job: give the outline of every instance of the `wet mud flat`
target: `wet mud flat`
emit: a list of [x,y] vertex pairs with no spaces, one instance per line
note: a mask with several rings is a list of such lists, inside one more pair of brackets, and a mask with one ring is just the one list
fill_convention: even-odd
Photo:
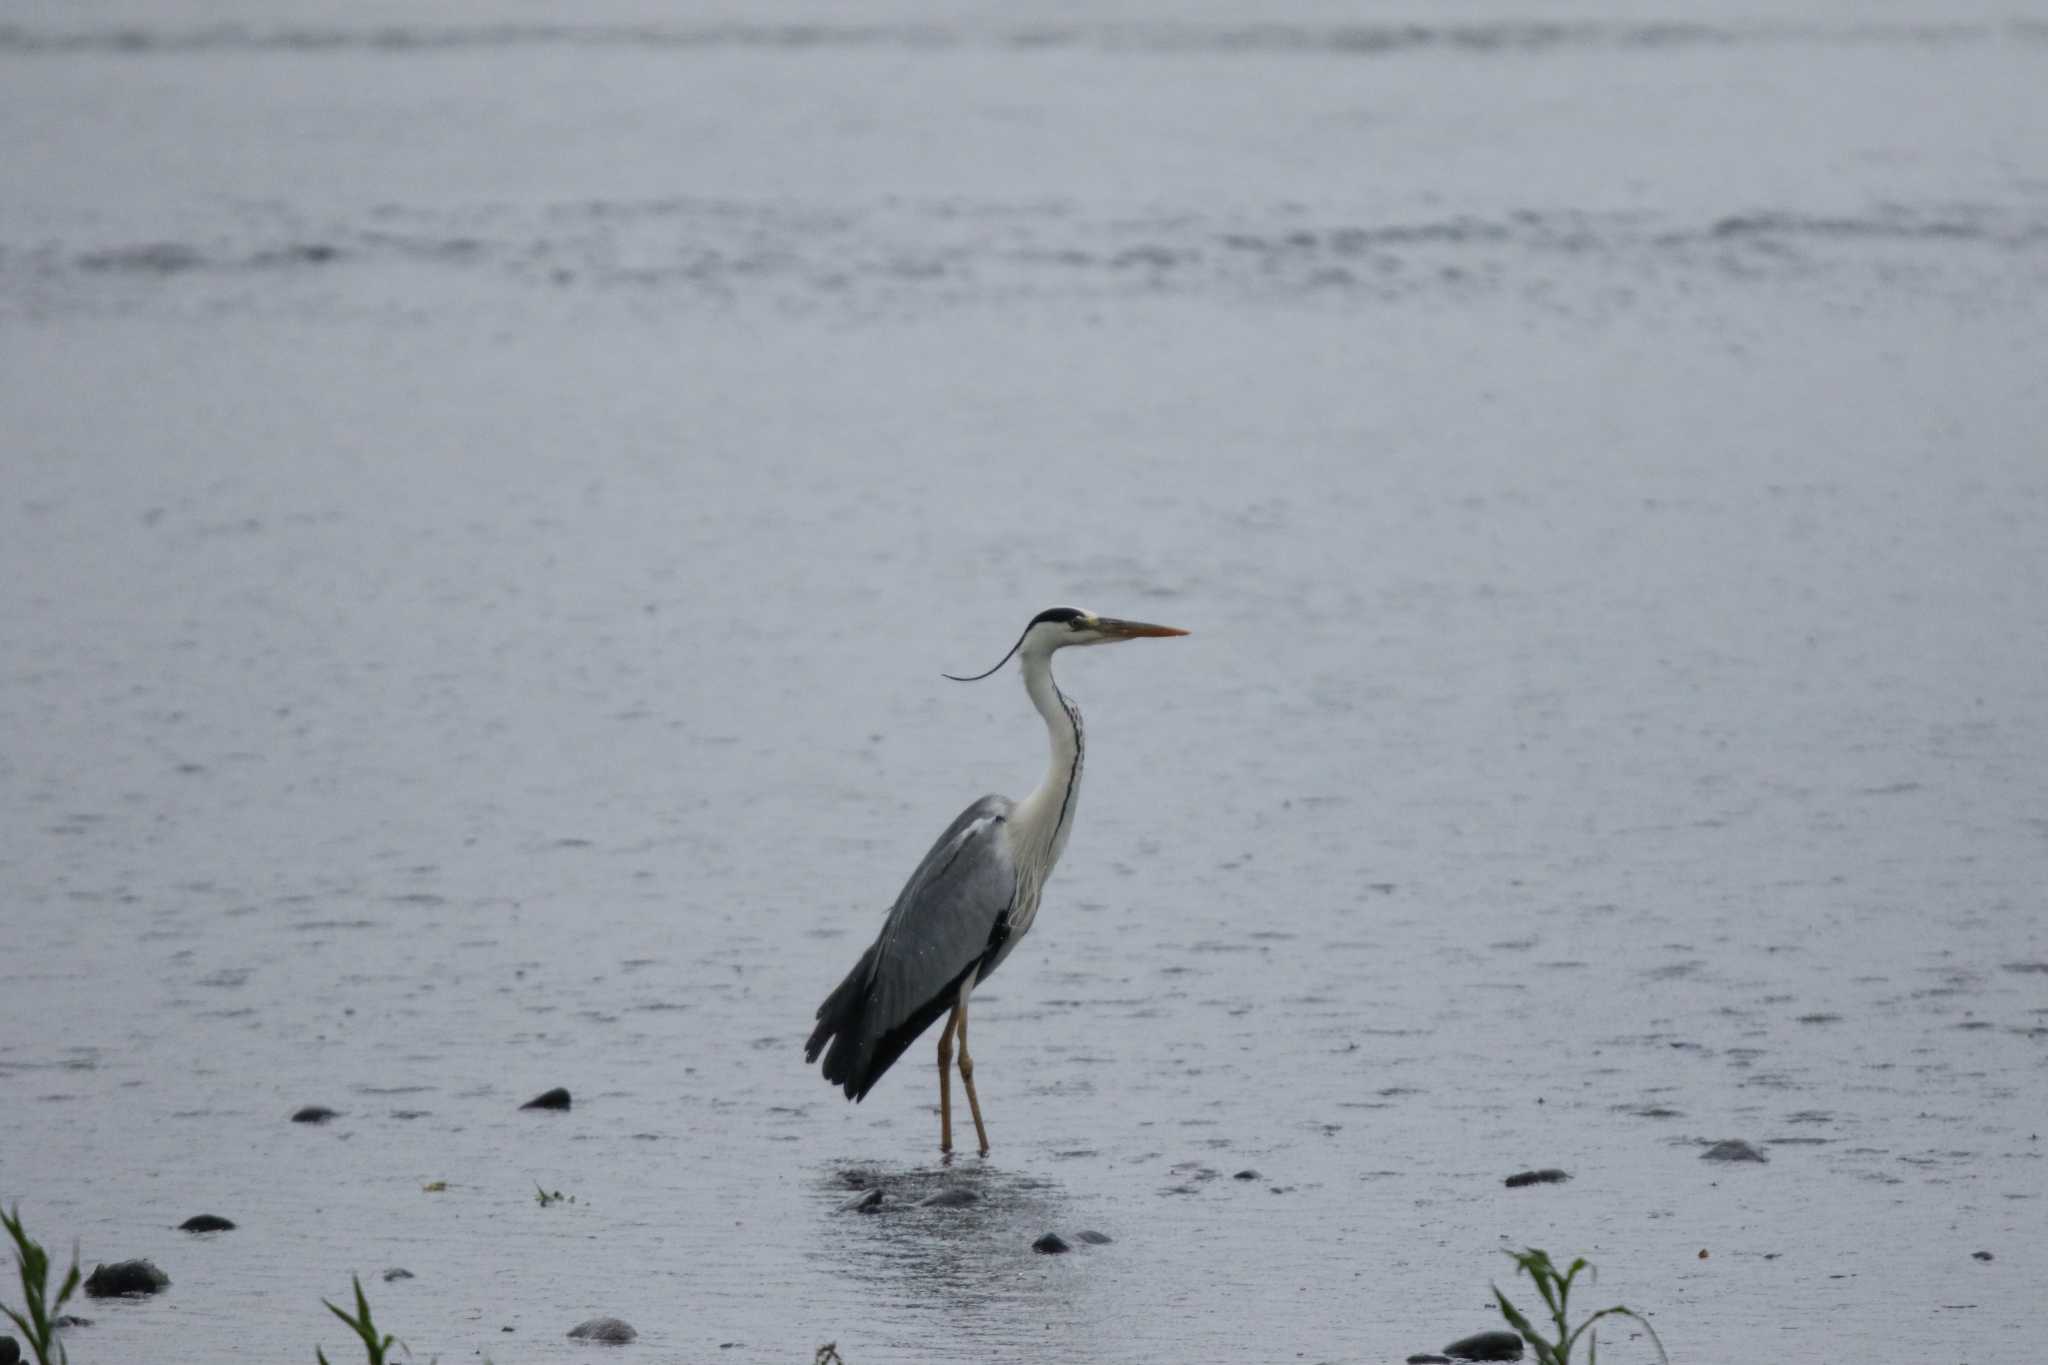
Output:
[[[237,31],[155,19],[136,43],[0,36],[0,107],[30,130],[0,220],[0,639],[0,1189],[51,1247],[161,1267],[162,1293],[86,1307],[76,1359],[343,1357],[325,1309],[361,1274],[381,1322],[422,1356],[586,1360],[571,1326],[615,1315],[646,1357],[877,1361],[1181,1358],[1399,1359],[1491,1326],[1507,1248],[1534,1244],[1602,1267],[1591,1301],[1643,1308],[1680,1360],[1826,1351],[1876,1361],[2023,1359],[2048,1269],[2041,1140],[2048,990],[2041,884],[2048,748],[2043,196],[2024,170],[2039,128],[2042,44],[2004,24],[1871,25],[1827,11],[1708,42],[1575,29],[1541,42],[1166,42],[1166,15],[1034,45],[941,15],[855,42],[454,31],[464,42],[373,42],[318,6]],[[1040,607],[1064,601],[1190,627],[1172,655],[1093,651],[1057,666],[1090,725],[1078,826],[1030,939],[976,999],[975,1048],[993,1155],[940,1164],[929,1039],[856,1107],[800,1063],[810,1018],[934,833],[979,793],[1029,788],[1044,741],[1012,676],[956,687]],[[1653,1356],[1619,1328],[1602,1355]]]

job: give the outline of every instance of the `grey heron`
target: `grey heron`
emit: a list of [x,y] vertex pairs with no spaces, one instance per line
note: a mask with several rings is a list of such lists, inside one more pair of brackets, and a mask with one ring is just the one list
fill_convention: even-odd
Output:
[[875,941],[820,1006],[804,1052],[807,1064],[824,1055],[823,1076],[857,1103],[930,1024],[950,1012],[937,1044],[942,1154],[952,1152],[950,1074],[955,1054],[983,1156],[990,1151],[968,1048],[968,1008],[971,991],[1004,961],[1033,923],[1045,883],[1064,848],[1075,812],[1085,754],[1081,713],[1053,682],[1050,657],[1061,648],[1187,634],[1181,629],[1103,617],[1070,606],[1039,612],[996,666],[979,675],[946,677],[966,683],[988,677],[1018,656],[1026,692],[1046,724],[1051,750],[1050,770],[1036,789],[1018,803],[996,794],[982,797],[959,815],[933,845],[896,898]]

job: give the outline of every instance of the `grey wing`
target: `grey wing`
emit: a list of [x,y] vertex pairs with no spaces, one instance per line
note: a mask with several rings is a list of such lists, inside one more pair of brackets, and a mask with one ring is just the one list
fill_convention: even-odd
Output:
[[987,796],[970,806],[941,835],[902,889],[875,942],[817,1011],[818,1023],[806,1046],[807,1061],[825,1051],[824,1075],[854,1099],[861,1098],[918,1035],[956,1002],[960,986],[1005,939],[1017,874],[1004,830],[1013,803],[1000,796]]

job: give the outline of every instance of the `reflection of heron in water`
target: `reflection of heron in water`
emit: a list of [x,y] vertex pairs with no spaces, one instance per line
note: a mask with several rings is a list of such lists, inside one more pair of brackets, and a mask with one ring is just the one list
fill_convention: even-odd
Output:
[[1019,803],[991,794],[969,806],[940,837],[902,889],[875,942],[817,1010],[817,1025],[806,1045],[807,1062],[824,1053],[823,1074],[858,1102],[909,1045],[941,1015],[951,1011],[938,1043],[942,1153],[951,1151],[950,1071],[955,1053],[983,1155],[990,1151],[967,1045],[968,1003],[973,987],[999,966],[1033,922],[1043,886],[1064,847],[1073,817],[1083,764],[1084,744],[1080,713],[1052,681],[1051,654],[1064,647],[1186,634],[1175,628],[1106,618],[1063,606],[1039,613],[996,667],[960,682],[987,677],[1017,654],[1027,692],[1048,726],[1052,762],[1045,780]]

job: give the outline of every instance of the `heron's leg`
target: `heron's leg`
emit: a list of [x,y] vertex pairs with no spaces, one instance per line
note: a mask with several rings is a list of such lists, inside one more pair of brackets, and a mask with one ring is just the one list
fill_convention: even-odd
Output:
[[979,1142],[980,1155],[986,1156],[991,1151],[973,1080],[973,1062],[968,1050],[968,1002],[964,997],[956,1010],[958,1025],[958,1063],[963,1084],[969,1103]]
[[948,1154],[952,1151],[951,1128],[950,1075],[953,1058],[953,1038],[963,1019],[962,1007],[956,1005],[940,1036],[937,1047],[937,1054],[941,1107],[941,1153]]

